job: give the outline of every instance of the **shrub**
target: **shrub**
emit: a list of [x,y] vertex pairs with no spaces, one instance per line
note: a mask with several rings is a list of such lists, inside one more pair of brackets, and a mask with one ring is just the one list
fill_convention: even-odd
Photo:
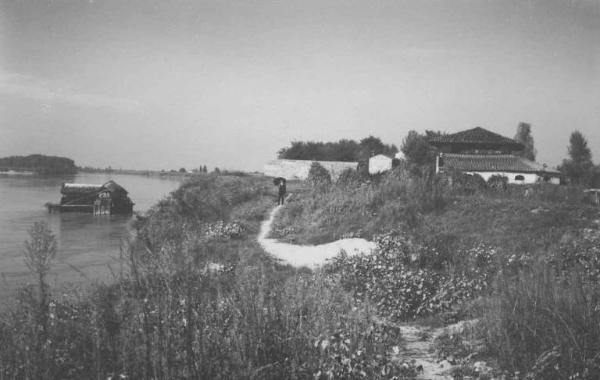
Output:
[[361,181],[361,178],[359,174],[355,169],[347,168],[341,172],[336,182],[337,185],[341,187],[355,187],[359,185]]
[[307,180],[311,185],[313,189],[318,190],[323,190],[327,188],[332,182],[330,173],[325,169],[322,165],[315,161],[311,165],[309,171]]
[[496,191],[506,191],[508,183],[508,177],[500,175],[492,175],[487,181],[488,188],[489,188]]
[[441,176],[446,184],[448,185],[453,193],[461,195],[471,195],[484,190],[488,188],[486,181],[478,174],[469,174],[455,170],[448,170],[441,174]]
[[[377,248],[375,252],[367,256],[362,255],[349,257],[343,254],[333,259],[326,269],[330,272],[340,276],[341,282],[347,289],[352,290],[358,300],[370,300],[381,314],[395,320],[404,320],[436,313],[450,311],[457,306],[487,292],[495,271],[495,249],[481,245],[471,249],[462,251],[453,258],[443,257],[437,249],[414,240],[402,233],[392,232],[375,237]],[[460,266],[455,263],[460,262]]]

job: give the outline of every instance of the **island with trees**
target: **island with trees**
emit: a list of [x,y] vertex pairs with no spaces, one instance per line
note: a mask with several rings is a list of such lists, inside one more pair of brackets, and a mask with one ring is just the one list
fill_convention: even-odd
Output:
[[34,155],[22,156],[12,156],[0,158],[0,173],[16,172],[19,173],[30,173],[40,175],[54,175],[73,174],[77,173],[77,168],[73,160],[68,158],[55,156],[49,156],[38,154],[32,154]]

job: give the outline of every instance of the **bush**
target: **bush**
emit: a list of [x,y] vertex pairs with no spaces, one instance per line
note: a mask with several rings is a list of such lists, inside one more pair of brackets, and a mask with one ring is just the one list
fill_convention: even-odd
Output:
[[341,282],[347,289],[352,290],[357,300],[370,300],[381,314],[394,320],[405,320],[437,313],[450,311],[465,302],[487,292],[496,270],[496,251],[492,248],[483,245],[467,250],[459,251],[454,258],[445,257],[435,248],[414,240],[400,232],[393,232],[375,237],[377,248],[373,254],[366,256],[349,256],[343,254],[333,259],[327,268],[329,272],[340,276]]
[[327,188],[332,182],[331,175],[322,165],[315,161],[311,165],[309,171],[307,180],[311,185],[313,189],[321,191]]
[[351,168],[347,168],[341,172],[335,184],[343,188],[346,187],[352,188],[358,186],[361,182],[361,177],[357,171]]
[[508,177],[500,175],[493,175],[488,179],[487,183],[488,187],[493,190],[498,191],[506,191],[508,184]]
[[445,174],[451,177],[450,183],[452,184],[452,188],[455,193],[463,195],[472,195],[487,189],[488,186],[485,180],[478,174],[470,174],[459,172],[453,172]]

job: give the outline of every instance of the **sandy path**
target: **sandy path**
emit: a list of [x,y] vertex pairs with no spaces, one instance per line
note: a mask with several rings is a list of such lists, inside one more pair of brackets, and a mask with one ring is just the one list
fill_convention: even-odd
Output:
[[375,243],[359,238],[342,239],[330,243],[318,245],[297,245],[279,242],[275,239],[267,239],[275,216],[282,206],[277,206],[271,212],[269,218],[262,223],[258,237],[258,241],[266,252],[282,261],[295,267],[307,267],[314,268],[323,264],[328,260],[338,255],[341,250],[345,250],[348,255],[353,255],[362,253],[369,254],[375,249]]

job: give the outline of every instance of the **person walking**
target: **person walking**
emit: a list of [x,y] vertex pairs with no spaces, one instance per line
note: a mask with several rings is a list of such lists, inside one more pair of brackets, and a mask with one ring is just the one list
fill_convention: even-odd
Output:
[[279,205],[283,205],[286,193],[286,180],[283,178],[281,178],[278,183],[278,199],[277,204]]

